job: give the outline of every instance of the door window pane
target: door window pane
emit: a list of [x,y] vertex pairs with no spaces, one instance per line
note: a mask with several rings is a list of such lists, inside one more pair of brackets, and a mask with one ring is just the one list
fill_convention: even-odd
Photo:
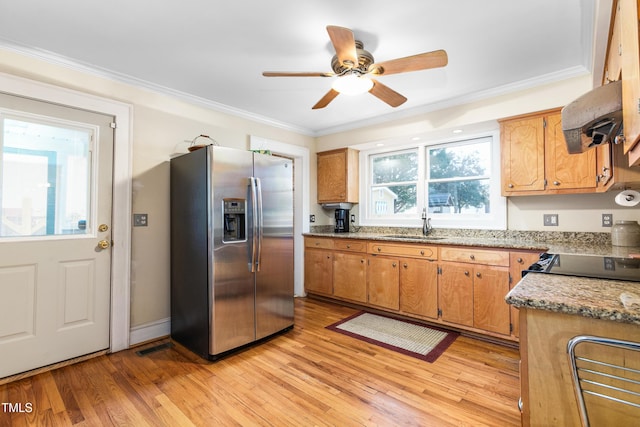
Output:
[[48,236],[70,234],[86,234],[92,227],[88,223],[90,216],[91,162],[92,164],[91,145],[94,129],[71,125],[63,122],[57,123],[26,117],[11,116],[2,117],[1,149],[0,156],[1,163],[0,186],[0,210],[2,215],[0,223],[0,237]]

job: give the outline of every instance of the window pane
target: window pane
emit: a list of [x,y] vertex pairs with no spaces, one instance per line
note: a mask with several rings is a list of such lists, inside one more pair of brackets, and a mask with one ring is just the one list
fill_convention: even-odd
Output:
[[0,224],[0,237],[37,236],[86,233],[89,214],[89,194],[91,174],[91,161],[90,144],[93,131],[60,124],[46,124],[31,120],[5,118],[3,122],[1,162],[2,173],[0,177],[1,191],[0,205],[2,216]]
[[491,152],[490,141],[484,141],[476,143],[461,145],[457,145],[435,148],[429,150],[429,179],[432,180],[462,177],[483,177],[488,175],[490,171],[490,156]]
[[417,211],[417,186],[413,184],[411,185],[397,185],[373,187],[371,190],[371,211],[373,216],[389,216],[399,214],[415,214]]
[[418,180],[418,156],[416,151],[382,156],[377,156],[373,158],[372,167],[372,183],[377,184],[392,183],[414,181]]
[[433,182],[428,184],[429,212],[447,214],[451,213],[462,214],[484,214],[490,212],[490,183],[489,179],[484,179],[480,180],[465,180],[449,182]]

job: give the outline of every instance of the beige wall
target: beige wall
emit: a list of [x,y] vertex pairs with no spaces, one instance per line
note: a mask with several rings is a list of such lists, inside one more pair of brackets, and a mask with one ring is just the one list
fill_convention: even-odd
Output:
[[147,213],[149,217],[149,226],[132,228],[131,307],[131,328],[165,319],[170,316],[169,299],[169,161],[171,154],[187,152],[188,143],[184,142],[204,133],[217,140],[220,145],[248,149],[249,135],[254,135],[269,139],[309,148],[311,152],[315,152],[315,142],[313,138],[190,104],[181,100],[97,76],[0,49],[0,72],[11,74],[127,103],[133,105],[133,158],[132,205],[133,213]]
[[[410,138],[416,135],[422,136],[422,141],[439,140],[452,137],[451,130],[458,128],[464,129],[471,135],[477,130],[498,129],[497,119],[562,106],[572,101],[592,88],[592,76],[584,76],[536,88],[444,109],[378,125],[322,136],[317,139],[317,146],[324,150],[347,146],[363,149],[374,147],[371,142],[384,142],[385,147],[402,146],[410,143]],[[614,220],[625,219],[640,220],[640,209],[617,206],[613,200],[615,193],[584,195],[510,197],[507,204],[508,229],[534,231],[591,231],[610,232],[610,228],[601,228],[601,213],[613,213]],[[559,226],[555,227],[542,226],[544,213],[559,213]],[[332,212],[317,208],[318,224],[333,224]],[[352,212],[358,216],[360,207],[356,205]]]

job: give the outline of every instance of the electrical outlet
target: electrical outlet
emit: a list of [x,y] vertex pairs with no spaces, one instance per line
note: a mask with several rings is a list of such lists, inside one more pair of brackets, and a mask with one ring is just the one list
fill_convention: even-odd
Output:
[[602,214],[602,227],[612,227],[613,223],[613,214],[609,213],[607,214]]
[[311,222],[309,223],[315,223],[316,217],[315,219],[315,215],[310,215],[309,221]]
[[351,214],[351,218],[349,219],[351,219],[351,223],[355,223],[356,219],[354,214]]
[[544,226],[558,226],[559,224],[558,218],[558,214],[543,214],[543,222]]

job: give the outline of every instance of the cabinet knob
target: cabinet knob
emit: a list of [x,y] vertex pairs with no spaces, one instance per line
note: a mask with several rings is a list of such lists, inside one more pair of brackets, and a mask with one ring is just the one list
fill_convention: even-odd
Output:
[[469,271],[466,271],[464,272],[465,276],[469,276],[470,275]]
[[508,186],[510,188],[514,188],[514,185],[511,183],[509,183]]
[[523,263],[523,259],[521,258],[517,258],[517,263],[523,264],[521,263]]
[[477,272],[476,275],[476,277],[480,278],[481,277],[481,273],[479,272]]
[[558,181],[553,181],[553,185],[558,186],[560,185],[560,182]]
[[424,255],[424,250],[421,250],[420,253],[422,255]]
[[377,250],[379,252],[381,252],[381,247],[378,247]]
[[364,263],[366,261],[363,259],[361,259],[361,263]]
[[471,253],[470,258],[471,260],[475,260],[475,256],[472,254]]
[[349,249],[350,249],[351,246],[350,245],[346,245],[346,248]]
[[398,265],[397,264],[396,262],[393,262],[392,265],[394,268]]
[[404,263],[403,266],[405,269],[409,267],[408,266],[407,263]]
[[327,255],[327,259],[330,259],[332,257],[329,255]]

